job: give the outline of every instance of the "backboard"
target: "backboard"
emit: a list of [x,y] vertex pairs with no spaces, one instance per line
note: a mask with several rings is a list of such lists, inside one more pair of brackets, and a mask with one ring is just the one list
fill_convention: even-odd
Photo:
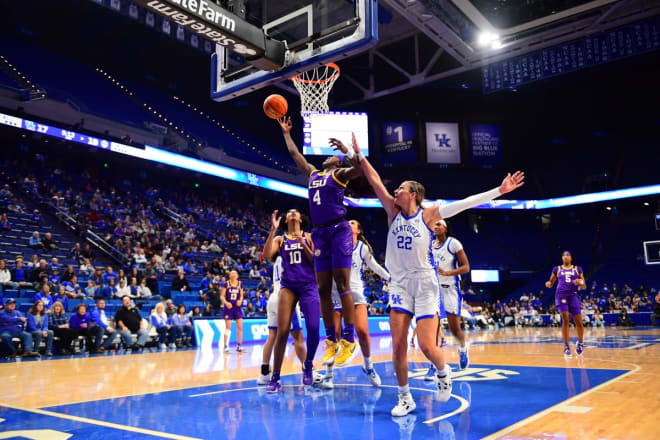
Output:
[[250,64],[238,53],[230,51],[218,44],[211,63],[211,98],[217,101],[225,101],[246,94],[289,78],[297,74],[328,63],[338,61],[368,49],[378,41],[377,0],[281,0],[277,1],[247,0],[247,21],[262,28],[268,37],[285,42],[287,49],[285,64],[281,69],[270,71],[261,70]]

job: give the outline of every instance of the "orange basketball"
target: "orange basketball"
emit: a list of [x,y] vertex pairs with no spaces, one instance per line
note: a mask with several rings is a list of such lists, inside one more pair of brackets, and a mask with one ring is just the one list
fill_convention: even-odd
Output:
[[288,108],[288,103],[284,97],[278,94],[274,94],[269,96],[268,96],[264,102],[263,107],[265,113],[269,118],[274,119],[279,119],[286,115]]

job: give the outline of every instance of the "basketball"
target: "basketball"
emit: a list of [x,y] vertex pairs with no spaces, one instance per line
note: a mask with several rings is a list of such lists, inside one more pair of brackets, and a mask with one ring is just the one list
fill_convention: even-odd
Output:
[[274,119],[279,119],[283,117],[287,113],[288,107],[288,103],[284,97],[278,94],[275,94],[268,96],[264,102],[263,107],[265,113],[269,118]]

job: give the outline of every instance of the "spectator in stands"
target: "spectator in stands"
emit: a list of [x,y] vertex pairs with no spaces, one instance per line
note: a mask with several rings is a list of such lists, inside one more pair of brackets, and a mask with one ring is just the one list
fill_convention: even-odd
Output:
[[74,276],[68,281],[63,281],[60,285],[64,287],[66,295],[72,298],[84,298],[84,295],[79,284],[77,283],[78,279],[76,275],[72,275]]
[[162,303],[157,303],[154,313],[151,316],[151,322],[158,334],[158,340],[159,348],[164,349],[167,347],[166,343],[170,345],[170,348],[176,348],[174,341],[174,331],[171,330],[172,328],[170,319],[164,310]]
[[190,288],[187,279],[186,280],[185,275],[184,271],[179,271],[176,277],[173,279],[171,289],[173,291],[190,291]]
[[99,299],[96,304],[96,308],[90,314],[93,324],[101,328],[103,332],[103,335],[107,337],[105,341],[100,345],[94,347],[94,353],[103,353],[104,351],[109,349],[116,339],[118,333],[109,324],[109,320],[105,312],[105,300]]
[[106,266],[106,271],[103,275],[103,284],[105,285],[109,285],[110,283],[109,279],[114,279],[114,284],[117,285],[119,280],[117,275],[113,270],[112,266]]
[[257,291],[254,300],[254,307],[256,312],[261,314],[266,313],[267,299],[263,297],[260,291]]
[[38,250],[42,249],[42,242],[38,231],[34,231],[29,239],[28,243],[28,247],[29,247],[35,250]]
[[71,317],[69,322],[70,328],[77,330],[80,335],[85,337],[87,350],[91,353],[96,352],[100,353],[99,348],[101,345],[104,332],[102,328],[93,324],[91,316],[87,312],[86,304],[81,303],[76,308],[76,312]]
[[[118,331],[126,346],[132,349],[136,350],[144,348],[148,337],[146,329],[138,310],[131,305],[130,297],[126,296],[122,298],[122,307],[115,313],[115,321]],[[137,334],[137,343],[133,339],[132,333]]]
[[158,273],[153,264],[148,262],[142,274],[143,278],[141,281],[146,282],[146,286],[152,291],[157,291],[157,287]]
[[41,301],[44,305],[45,310],[50,310],[53,305],[53,298],[51,294],[50,285],[45,282],[41,287],[39,291],[33,296],[33,303],[38,302],[36,301]]
[[0,199],[7,199],[11,197],[12,195],[12,193],[8,184],[5,184],[0,191]]
[[81,251],[81,256],[90,260],[91,260],[94,258],[94,254],[89,243],[86,243],[83,248],[82,253]]
[[619,326],[627,327],[631,327],[635,324],[633,324],[626,308],[624,306],[619,314],[618,318],[618,322]]
[[599,306],[594,306],[593,311],[593,318],[592,323],[594,327],[604,327],[604,320],[603,316],[598,307]]
[[177,273],[179,269],[173,256],[170,256],[167,261],[164,265],[164,269],[166,273]]
[[51,273],[48,279],[52,287],[56,286],[60,283],[61,279],[61,276],[58,269],[57,268],[53,268],[52,270],[51,268]]
[[653,308],[653,312],[651,316],[652,323],[655,327],[656,326],[660,320],[660,293],[658,293],[655,297],[654,307]]
[[22,258],[16,257],[16,264],[15,268],[11,272],[11,278],[18,288],[30,288],[33,286],[29,281],[29,275],[28,271],[25,267]]
[[12,340],[15,336],[20,339],[23,345],[23,357],[39,357],[39,354],[33,350],[33,339],[30,333],[23,330],[27,320],[20,312],[16,310],[16,301],[12,298],[8,298],[4,305],[4,309],[0,311],[0,338],[9,352],[11,358],[16,357],[16,349]]
[[147,261],[147,259],[144,250],[144,249],[139,248],[141,249],[137,249],[136,253],[133,256],[133,261],[136,266],[146,265]]
[[69,265],[64,271],[61,275],[60,279],[62,282],[66,281],[70,281],[75,274],[75,271],[73,266]]
[[[177,307],[177,313],[171,317],[172,329],[174,335],[173,338],[175,341],[181,340],[181,342],[177,343],[177,347],[184,345],[189,347],[193,347],[192,341],[193,329],[191,320],[186,311],[186,306],[182,304]],[[193,311],[193,316],[200,316],[199,307],[196,305],[198,315],[194,315],[194,308]]]
[[196,265],[189,258],[183,266],[183,269],[186,274],[198,274],[198,271]]
[[189,311],[188,315],[190,318],[199,317],[203,316],[199,306],[194,306],[190,312]]
[[154,295],[153,294],[150,288],[148,287],[146,279],[143,279],[138,287],[138,295],[140,298],[144,298],[146,299],[150,298]]
[[98,267],[96,267],[94,271],[93,278],[94,281],[96,285],[100,288],[106,285],[104,278],[105,273],[104,273],[102,268]]
[[88,279],[87,285],[84,289],[84,293],[87,298],[92,298],[96,297],[96,293],[98,289],[97,285],[96,284],[93,279]]
[[13,197],[11,201],[7,208],[8,211],[21,214],[25,213],[24,209],[23,208],[23,202],[17,198]]
[[165,304],[165,312],[168,317],[169,318],[176,314],[176,308],[172,300],[168,299]]
[[81,246],[79,242],[76,242],[74,246],[69,252],[69,257],[76,261],[76,262],[80,263],[84,257],[82,255],[82,250]]
[[253,305],[250,301],[250,303],[248,303],[246,308],[245,309],[245,313],[247,318],[251,318],[255,317],[256,313]]
[[38,255],[34,254],[33,254],[30,260],[31,261],[27,263],[26,266],[29,271],[31,271],[39,267],[39,259]]
[[53,354],[52,350],[53,346],[54,331],[48,329],[48,319],[44,305],[41,301],[36,301],[28,311],[27,320],[27,325],[26,329],[32,336],[34,344],[34,351],[38,352],[42,340],[45,339],[46,343],[45,354],[50,358]]
[[94,273],[95,269],[91,262],[88,258],[84,258],[83,262],[79,267],[79,273],[85,276],[90,276]]
[[115,291],[114,290],[113,296],[118,298],[122,298],[125,296],[133,297],[131,295],[131,288],[127,285],[126,284],[125,279],[120,279],[119,284],[119,285]]
[[69,322],[68,317],[61,302],[57,302],[52,305],[52,309],[48,314],[48,326],[50,330],[53,330],[55,337],[59,339],[56,343],[57,351],[64,355],[73,353],[72,344],[74,340],[78,337],[78,333],[76,330],[69,327]]
[[60,268],[59,261],[57,257],[53,257],[51,260],[50,267],[51,271],[55,269],[60,270]]
[[43,250],[47,252],[58,249],[58,247],[56,243],[53,239],[52,235],[50,232],[46,232],[45,236],[41,241],[41,246]]
[[3,213],[0,217],[0,230],[4,230],[7,231],[11,230],[11,224],[8,218],[6,213]]
[[261,279],[261,276],[257,265],[253,265],[253,266],[249,273],[249,278],[252,279]]
[[128,286],[130,291],[129,295],[133,298],[138,298],[140,297],[139,292],[139,286],[137,282],[137,278],[135,277],[131,277],[131,280],[129,286]]
[[52,303],[50,304],[54,304],[55,302],[59,302],[63,305],[64,309],[68,311],[68,297],[66,293],[64,285],[60,285],[56,287],[57,291],[52,297]]
[[[116,282],[116,278],[114,278],[110,277],[109,279],[108,277],[108,285],[107,285],[101,289],[101,297],[106,298],[110,298],[114,297],[116,292],[117,292],[117,287],[115,283]],[[98,295],[98,290],[97,292],[97,297]]]
[[18,283],[12,281],[12,275],[11,271],[7,267],[5,259],[0,259],[0,286],[2,286],[3,290],[10,289],[15,289],[18,287]]
[[42,216],[39,210],[35,208],[29,218],[32,223],[40,225],[42,222]]

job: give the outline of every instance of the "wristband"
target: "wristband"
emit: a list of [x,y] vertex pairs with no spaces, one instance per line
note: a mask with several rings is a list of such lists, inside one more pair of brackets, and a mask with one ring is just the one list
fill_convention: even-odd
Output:
[[355,152],[350,148],[348,148],[347,151],[346,155],[349,159],[353,159],[355,156]]
[[364,154],[360,151],[357,155],[358,162],[360,162],[365,159],[365,158]]

